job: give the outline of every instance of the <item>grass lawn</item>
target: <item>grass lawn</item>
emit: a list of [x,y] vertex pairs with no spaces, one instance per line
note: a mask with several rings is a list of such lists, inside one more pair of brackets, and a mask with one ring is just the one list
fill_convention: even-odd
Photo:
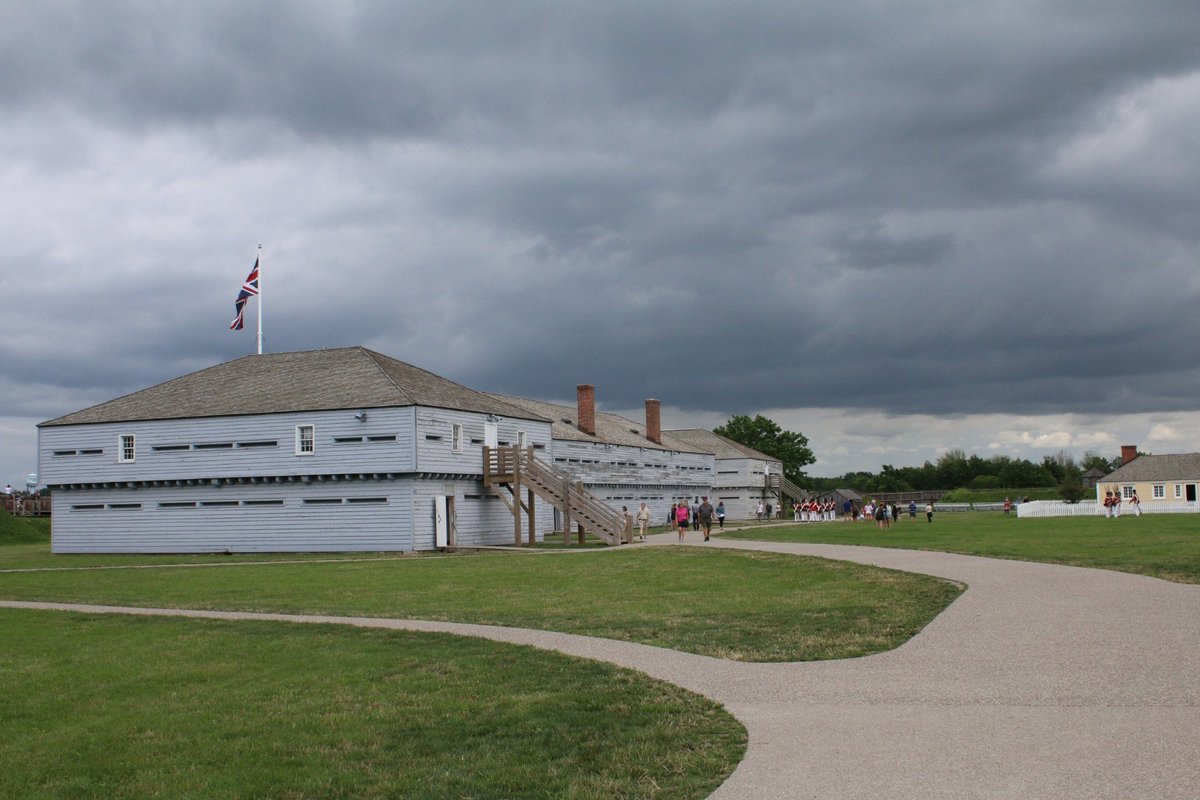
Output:
[[746,748],[746,731],[721,708],[703,698],[630,670],[527,648],[462,637],[275,623],[135,618],[0,609],[0,796],[16,798],[429,798],[705,798],[733,770]]
[[885,532],[866,522],[771,527],[725,534],[731,538],[778,541],[849,544],[931,550],[1101,568],[1153,576],[1182,583],[1200,583],[1200,515],[1126,515],[1117,520],[1100,517],[1074,517],[1023,519],[997,512],[936,513],[932,523],[927,523],[922,512],[914,523],[906,518]]
[[[372,798],[703,798],[734,769],[747,747],[745,730],[717,705],[678,688],[617,667],[527,648],[453,636],[272,623],[142,618],[0,609],[0,797],[77,798]],[[251,563],[255,557],[50,556],[46,532],[19,530],[0,518],[0,566],[112,566],[104,570],[13,571],[0,574],[0,598],[422,618],[520,626],[605,636],[743,660],[797,660],[861,655],[895,647],[917,632],[958,595],[960,587],[938,579],[819,559],[672,547],[555,553],[535,552],[358,561]],[[120,568],[172,561],[233,562],[239,566]]]
[[431,619],[545,629],[633,641],[718,657],[751,661],[785,661],[853,657],[895,648],[920,630],[961,592],[957,585],[938,579],[848,563],[781,555],[668,547],[570,553],[536,552],[358,562],[302,563],[209,568],[175,568],[0,573],[0,597],[9,599]]

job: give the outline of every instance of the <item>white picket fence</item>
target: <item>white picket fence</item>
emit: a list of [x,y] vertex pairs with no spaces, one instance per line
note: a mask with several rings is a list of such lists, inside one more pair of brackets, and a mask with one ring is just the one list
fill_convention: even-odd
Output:
[[[1068,516],[1105,516],[1104,506],[1094,501],[1085,501],[1075,504],[1070,504],[1060,501],[1028,501],[1017,506],[1018,517],[1025,518],[1059,517]],[[1200,503],[1177,502],[1163,503],[1143,503],[1141,505],[1141,514],[1176,514],[1197,513],[1200,509]],[[1134,511],[1128,503],[1123,503],[1121,509],[1121,516],[1134,516]]]

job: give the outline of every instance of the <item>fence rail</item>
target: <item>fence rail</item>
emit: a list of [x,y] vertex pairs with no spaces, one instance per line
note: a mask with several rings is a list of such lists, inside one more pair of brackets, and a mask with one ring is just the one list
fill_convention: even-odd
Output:
[[0,508],[13,515],[26,516],[47,516],[51,515],[52,501],[52,496],[10,495],[0,494]]
[[[1060,501],[1030,501],[1017,506],[1018,518],[1032,518],[1074,516],[1105,516],[1105,508],[1098,502],[1082,502],[1075,504],[1070,504]],[[1200,503],[1178,502],[1168,503],[1141,503],[1141,514],[1184,514],[1200,512]],[[1121,516],[1134,516],[1136,513],[1127,503],[1122,505]]]

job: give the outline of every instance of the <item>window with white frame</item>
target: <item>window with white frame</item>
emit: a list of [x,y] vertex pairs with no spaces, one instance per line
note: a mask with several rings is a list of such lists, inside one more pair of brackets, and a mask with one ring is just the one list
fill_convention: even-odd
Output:
[[315,425],[297,425],[295,436],[295,455],[311,455],[315,454]]
[[1174,498],[1179,499],[1183,497],[1183,485],[1178,483],[1174,485]]
[[1152,495],[1153,499],[1165,499],[1165,485],[1161,484],[1156,484],[1152,486]]
[[134,462],[136,457],[135,438],[134,434],[125,434],[119,436],[118,447],[118,463],[130,463]]
[[452,452],[457,453],[463,452],[463,425],[460,423],[454,423],[452,426]]
[[1130,485],[1123,485],[1121,488],[1122,499],[1128,499],[1133,496],[1135,491],[1134,486]]

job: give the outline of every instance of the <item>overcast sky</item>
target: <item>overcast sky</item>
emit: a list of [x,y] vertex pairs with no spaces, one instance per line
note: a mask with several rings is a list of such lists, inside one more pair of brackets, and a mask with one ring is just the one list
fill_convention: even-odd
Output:
[[716,426],[733,414],[763,413],[810,437],[817,475],[922,463],[951,448],[1035,458],[1062,450],[1116,455],[1122,443],[1159,453],[1200,451],[1200,372],[1195,354],[1200,288],[1200,5],[1192,0],[817,2],[244,2],[60,2],[0,3],[0,478],[17,486],[36,468],[36,423],[253,351],[255,308],[243,332],[228,331],[235,295],[261,244],[268,352],[361,344],[480,389],[573,403],[576,383],[595,383],[600,407],[640,417],[643,398],[662,399],[666,427]]

